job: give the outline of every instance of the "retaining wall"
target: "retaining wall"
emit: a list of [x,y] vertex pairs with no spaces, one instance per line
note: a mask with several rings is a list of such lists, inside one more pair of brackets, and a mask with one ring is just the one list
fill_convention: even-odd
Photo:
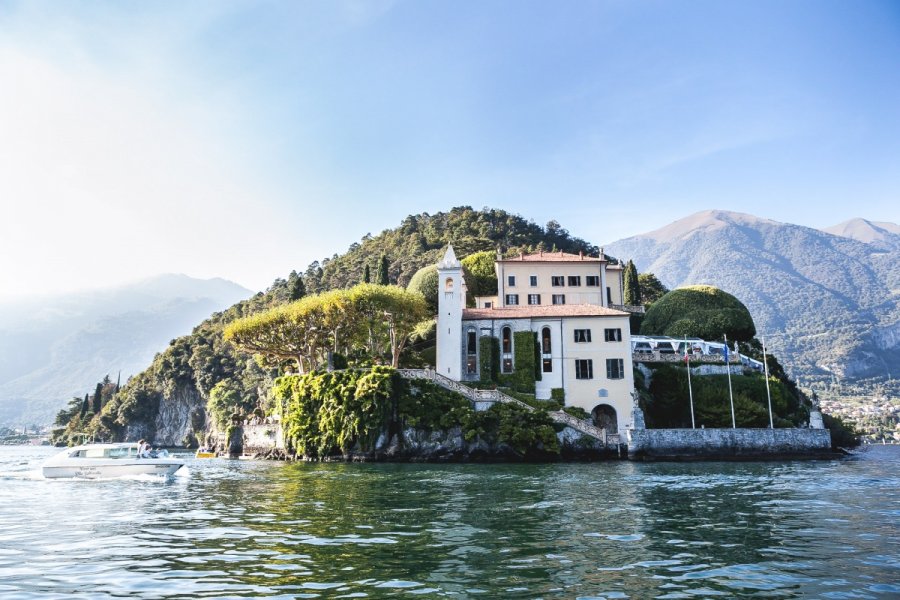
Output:
[[828,429],[760,428],[719,429],[630,429],[626,432],[629,458],[640,459],[781,458],[786,457],[823,456],[831,453],[831,437]]

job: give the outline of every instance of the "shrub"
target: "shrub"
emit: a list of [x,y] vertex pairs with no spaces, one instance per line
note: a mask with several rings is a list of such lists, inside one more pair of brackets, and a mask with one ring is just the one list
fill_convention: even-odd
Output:
[[756,332],[752,318],[748,310],[737,298],[715,287],[706,285],[699,285],[680,288],[667,293],[650,307],[644,317],[640,330],[642,335],[663,335],[675,337],[700,337],[707,340],[721,339],[723,334],[727,334],[730,341],[750,341]]

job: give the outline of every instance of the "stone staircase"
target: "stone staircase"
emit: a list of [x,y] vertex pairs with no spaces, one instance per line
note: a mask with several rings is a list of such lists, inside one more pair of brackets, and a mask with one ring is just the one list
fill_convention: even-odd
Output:
[[[398,373],[406,379],[423,379],[431,381],[448,390],[456,392],[474,402],[500,402],[513,404],[530,411],[535,411],[539,410],[524,402],[505,394],[498,390],[481,390],[472,388],[448,378],[430,369],[398,369]],[[561,411],[546,411],[553,421],[569,427],[583,434],[598,440],[605,445],[619,445],[618,435],[608,435],[605,429],[599,428],[560,410]]]

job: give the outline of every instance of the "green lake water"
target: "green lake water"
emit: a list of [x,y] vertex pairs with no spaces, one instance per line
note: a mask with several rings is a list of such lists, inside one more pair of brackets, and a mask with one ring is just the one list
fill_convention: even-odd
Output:
[[0,598],[348,598],[352,597],[561,598],[685,598],[718,597],[802,598],[900,598],[900,447],[874,447],[852,459],[769,463],[605,463],[524,465],[298,464],[186,458],[187,468],[168,481],[145,478],[86,481],[43,480],[39,464],[56,449],[0,446]]

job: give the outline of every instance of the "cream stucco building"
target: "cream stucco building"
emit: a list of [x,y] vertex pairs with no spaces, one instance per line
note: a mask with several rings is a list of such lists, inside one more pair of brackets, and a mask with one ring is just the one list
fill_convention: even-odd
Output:
[[510,259],[498,259],[495,264],[498,281],[498,296],[476,298],[476,308],[466,308],[466,291],[461,264],[450,246],[438,266],[439,280],[437,335],[437,372],[457,381],[475,381],[482,379],[480,355],[482,351],[481,337],[497,338],[500,375],[512,375],[515,370],[516,332],[531,332],[534,336],[535,357],[540,378],[534,382],[537,399],[549,399],[555,390],[562,390],[566,406],[578,406],[591,413],[596,423],[611,433],[623,432],[630,418],[634,385],[630,344],[629,313],[623,310],[622,268],[601,258],[562,253],[538,253]]

